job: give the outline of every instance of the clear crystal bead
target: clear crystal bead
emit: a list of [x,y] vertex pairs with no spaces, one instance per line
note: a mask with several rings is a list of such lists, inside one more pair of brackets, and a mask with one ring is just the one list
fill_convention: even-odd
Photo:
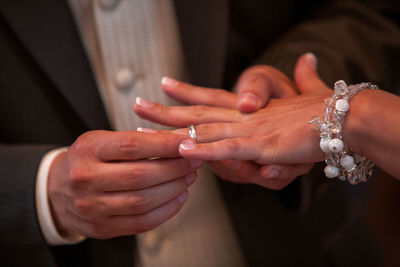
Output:
[[338,178],[339,180],[344,181],[346,180],[346,175],[347,173],[343,170],[345,169],[340,168]]
[[336,82],[334,86],[334,90],[335,94],[340,95],[345,95],[349,92],[347,84],[342,80],[340,80]]
[[321,120],[319,116],[313,116],[309,123],[311,128],[314,130],[319,130],[321,126]]
[[335,110],[335,114],[336,118],[341,118],[341,119],[346,115],[346,111]]
[[350,184],[355,185],[359,183],[360,181],[361,183],[361,179],[359,175],[353,172],[349,173],[347,173],[347,180],[348,180]]
[[341,124],[337,123],[336,124],[331,126],[330,129],[330,133],[332,134],[336,134],[340,133],[342,129]]
[[368,180],[372,177],[373,171],[373,167],[369,168],[366,172],[366,180]]
[[326,106],[330,105],[332,98],[328,97],[324,99],[325,106]]
[[326,133],[328,133],[330,128],[330,125],[327,123],[324,123],[320,124],[320,126],[321,132]]

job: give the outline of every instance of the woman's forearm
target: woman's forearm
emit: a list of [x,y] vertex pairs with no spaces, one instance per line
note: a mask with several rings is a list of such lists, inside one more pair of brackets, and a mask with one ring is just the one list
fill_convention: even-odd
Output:
[[345,144],[348,144],[355,152],[365,156],[377,164],[382,169],[400,180],[400,97],[381,90],[365,90],[357,94],[350,102],[350,110],[345,122],[343,135]]

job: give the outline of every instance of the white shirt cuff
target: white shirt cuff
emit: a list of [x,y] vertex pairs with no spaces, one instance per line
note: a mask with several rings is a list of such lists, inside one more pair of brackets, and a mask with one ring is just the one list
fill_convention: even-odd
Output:
[[36,181],[36,203],[37,211],[40,227],[45,239],[49,245],[58,245],[75,244],[81,242],[86,238],[84,236],[78,235],[61,236],[58,231],[53,220],[51,213],[50,206],[47,193],[48,177],[51,165],[54,159],[61,153],[66,151],[67,149],[65,146],[64,148],[60,148],[49,151],[42,159],[38,171]]

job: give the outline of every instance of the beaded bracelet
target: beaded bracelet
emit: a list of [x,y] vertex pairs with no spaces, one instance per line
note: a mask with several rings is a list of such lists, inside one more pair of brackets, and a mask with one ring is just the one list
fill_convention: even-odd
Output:
[[372,175],[372,170],[375,164],[363,156],[356,154],[352,154],[348,147],[343,144],[341,132],[346,113],[349,109],[349,102],[351,98],[361,90],[370,89],[378,89],[378,87],[370,83],[362,83],[348,86],[342,79],[335,83],[333,96],[325,100],[325,112],[323,121],[319,116],[314,116],[310,122],[310,126],[315,130],[320,130],[320,148],[325,153],[326,157],[325,161],[327,165],[324,170],[325,174],[328,178],[333,178],[338,177],[338,179],[343,181],[347,180],[351,184],[357,184],[361,182],[366,182]]

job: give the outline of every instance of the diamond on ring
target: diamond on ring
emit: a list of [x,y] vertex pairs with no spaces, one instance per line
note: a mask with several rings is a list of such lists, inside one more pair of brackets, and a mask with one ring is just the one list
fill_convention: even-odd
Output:
[[189,133],[189,137],[195,139],[196,141],[197,137],[196,130],[195,131],[195,126],[193,125],[189,125],[188,127]]

